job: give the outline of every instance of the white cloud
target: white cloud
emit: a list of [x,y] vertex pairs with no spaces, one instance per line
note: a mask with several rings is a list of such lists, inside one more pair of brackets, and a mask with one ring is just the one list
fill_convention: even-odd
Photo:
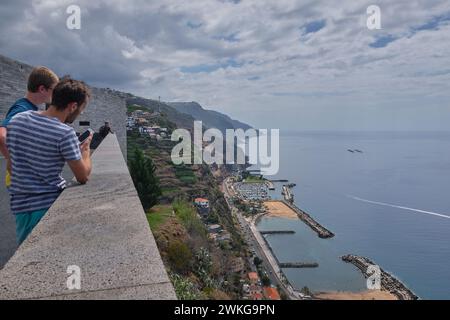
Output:
[[[439,17],[450,17],[450,9],[446,0],[378,1],[382,14],[382,30],[372,32],[366,28],[366,8],[372,1],[279,1],[245,0],[238,3],[223,1],[119,1],[76,1],[82,11],[82,31],[70,31],[65,28],[65,8],[72,2],[41,0],[32,2],[30,7],[26,1],[7,1],[1,4],[0,23],[0,49],[3,54],[35,64],[47,64],[61,73],[69,73],[94,84],[122,89],[151,97],[161,95],[164,100],[195,100],[209,107],[213,107],[259,126],[323,128],[323,117],[335,117],[338,112],[347,113],[356,119],[334,126],[341,129],[353,126],[366,117],[362,112],[367,109],[378,113],[376,118],[390,117],[392,108],[402,108],[406,113],[410,105],[418,115],[417,122],[399,123],[399,128],[415,128],[420,124],[429,129],[434,123],[420,123],[420,113],[427,113],[427,105],[442,106],[450,102],[448,57],[450,53],[450,22],[444,19],[430,30],[416,30]],[[369,47],[376,39],[388,35],[396,39],[385,47],[375,48]],[[324,20],[324,27],[305,35],[305,25]],[[200,72],[202,67],[209,72],[183,73],[179,70],[185,66],[195,71],[196,65]],[[277,109],[276,117],[270,113]],[[450,119],[450,113],[443,116]]]

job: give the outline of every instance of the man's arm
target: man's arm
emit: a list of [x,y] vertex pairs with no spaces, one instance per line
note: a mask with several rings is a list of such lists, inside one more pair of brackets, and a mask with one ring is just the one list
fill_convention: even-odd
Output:
[[11,171],[11,163],[9,153],[7,147],[7,126],[13,117],[18,114],[22,112],[27,111],[27,109],[20,105],[18,105],[14,104],[9,110],[3,122],[1,123],[0,128],[0,152],[5,158],[7,162],[7,169],[10,173]]
[[74,174],[76,179],[79,183],[84,184],[89,180],[89,176],[91,172],[92,168],[90,153],[90,145],[92,138],[92,133],[89,138],[80,146],[81,154],[81,160],[71,160],[67,162],[70,168]]
[[0,153],[4,156],[6,160],[7,170],[11,173],[12,170],[11,169],[12,167],[9,154],[7,147],[6,139],[7,135],[7,131],[6,127],[2,127],[4,126],[0,127]]
[[0,127],[0,151],[3,156],[7,159],[9,158],[9,153],[7,148],[6,139],[7,135],[7,131],[6,127],[2,127],[4,126]]

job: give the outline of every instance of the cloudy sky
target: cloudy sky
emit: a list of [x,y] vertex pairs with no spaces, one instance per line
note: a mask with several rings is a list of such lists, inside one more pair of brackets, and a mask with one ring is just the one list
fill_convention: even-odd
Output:
[[[66,1],[62,0],[10,1],[2,0],[0,6],[0,54],[35,65],[47,65],[60,74],[68,74],[97,86],[114,88],[151,98],[161,96],[163,101],[197,101],[207,108],[218,110],[260,128],[274,128],[308,130],[450,130],[450,2],[445,0],[362,1],[228,0],[180,1],[174,0],[146,1],[136,0]],[[67,7],[76,3],[81,9],[81,30],[70,30],[66,27]],[[373,3],[381,8],[381,30],[369,30],[366,25],[367,17],[366,9]]]

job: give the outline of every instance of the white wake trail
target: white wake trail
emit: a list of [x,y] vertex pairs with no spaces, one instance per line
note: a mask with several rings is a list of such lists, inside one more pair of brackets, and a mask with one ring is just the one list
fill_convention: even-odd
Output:
[[356,200],[368,203],[374,204],[391,207],[421,213],[440,217],[450,219],[450,216],[434,212],[428,211],[412,208],[386,203],[374,201],[369,200],[350,195],[346,195],[349,197],[355,200]]

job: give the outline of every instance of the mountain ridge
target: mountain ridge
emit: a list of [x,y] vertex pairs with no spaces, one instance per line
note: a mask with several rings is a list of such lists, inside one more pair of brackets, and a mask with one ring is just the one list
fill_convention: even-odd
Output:
[[247,124],[231,118],[227,115],[217,111],[213,110],[209,110],[202,107],[198,102],[193,101],[191,102],[167,102],[167,106],[168,105],[174,108],[179,112],[190,115],[197,120],[201,120],[204,126],[208,128],[216,128],[223,132],[227,129],[242,129],[246,130],[253,127]]
[[[142,97],[115,89],[95,87],[90,85],[94,95],[94,99],[90,102],[90,106],[85,113],[89,115],[96,112],[97,106],[99,104],[107,105],[110,100],[120,98],[127,105],[136,104],[154,111],[160,111],[166,115],[169,120],[173,122],[179,127],[188,129],[192,129],[195,120],[202,120],[204,128],[217,128],[223,132],[227,129],[236,129],[238,128],[247,129],[251,127],[247,124],[231,119],[228,115],[212,110],[206,110],[199,104],[195,102],[181,102],[168,103]],[[26,89],[27,76],[32,71],[33,66],[27,64],[0,54],[0,69],[1,73],[0,84],[0,121],[4,118],[10,106],[18,99],[24,96]],[[124,112],[125,117],[126,107],[111,105],[111,113]],[[107,118],[111,115],[103,114],[101,116],[108,120],[114,120]],[[125,128],[125,118],[122,126]]]

